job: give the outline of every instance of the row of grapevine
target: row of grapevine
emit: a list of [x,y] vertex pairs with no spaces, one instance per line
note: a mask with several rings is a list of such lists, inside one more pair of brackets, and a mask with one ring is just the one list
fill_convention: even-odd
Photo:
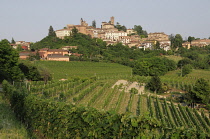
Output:
[[89,101],[87,106],[89,106],[94,103],[99,96],[106,90],[104,89],[108,87],[108,83],[105,83],[101,89],[95,93],[91,99]]
[[201,124],[201,125],[206,131],[210,133],[210,129],[205,121],[201,116],[202,115],[198,114],[198,113],[194,108],[193,111],[198,120]]
[[201,111],[201,115],[202,117],[206,122],[209,127],[210,125],[210,123],[209,118],[207,118],[203,111]]
[[158,109],[155,109],[159,112],[157,112],[159,115],[159,117],[164,125],[166,125],[165,118],[164,114],[163,116],[163,112],[161,106],[161,105],[158,98],[156,96],[156,108]]
[[118,92],[118,86],[114,86],[114,90],[113,88],[112,91],[110,91],[108,95],[105,99],[104,103],[103,104],[103,108],[105,109],[107,107],[111,100],[113,95],[117,90]]
[[117,104],[115,110],[117,112],[118,112],[121,106],[122,101],[125,94],[125,93],[124,89],[120,94],[119,98],[118,99]]
[[78,96],[73,97],[73,101],[76,102],[80,101],[82,99],[89,93],[95,89],[100,83],[101,82],[95,82],[97,83],[93,83],[92,85],[85,89],[79,92]]
[[154,102],[152,100],[150,95],[149,97],[148,95],[147,100],[147,104],[149,113],[151,117],[156,117],[155,110],[152,108],[154,108],[152,103]]
[[165,101],[167,100],[164,100],[164,104],[166,111],[167,116],[169,121],[170,126],[173,128],[175,127],[175,123],[172,117],[172,115],[167,102]]
[[130,93],[130,98],[128,102],[128,104],[126,108],[126,111],[129,112],[131,111],[131,107],[133,100],[134,96],[133,92],[131,95]]
[[182,107],[179,103],[178,105],[179,109],[185,120],[188,126],[189,127],[193,127],[193,124],[186,113],[184,109],[184,107]]
[[174,104],[171,102],[171,105],[174,116],[176,119],[175,119],[177,122],[178,127],[179,126],[183,126],[185,124],[183,124],[181,119]]
[[191,108],[190,110],[187,106],[186,109],[186,111],[188,114],[190,118],[193,123],[197,128],[199,130],[203,130],[203,129],[199,122],[193,114],[191,110]]

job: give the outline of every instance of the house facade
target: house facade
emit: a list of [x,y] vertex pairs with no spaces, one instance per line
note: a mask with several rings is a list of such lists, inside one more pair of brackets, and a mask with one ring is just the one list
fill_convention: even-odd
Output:
[[46,58],[46,60],[51,61],[69,61],[69,56],[65,56],[61,54],[48,54]]

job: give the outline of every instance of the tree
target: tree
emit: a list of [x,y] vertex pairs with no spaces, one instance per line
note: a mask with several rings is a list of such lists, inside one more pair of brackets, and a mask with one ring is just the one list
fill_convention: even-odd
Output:
[[180,68],[182,68],[182,66],[189,64],[193,63],[192,62],[189,58],[185,58],[183,59],[178,61],[177,67]]
[[157,75],[158,76],[163,75],[167,72],[175,69],[176,67],[175,61],[174,63],[173,61],[166,58],[162,58],[152,57],[150,58],[142,58],[137,61],[135,61],[135,64],[133,68],[133,73],[137,75],[144,76],[153,76]]
[[134,30],[138,33],[136,34],[142,37],[142,38],[147,37],[147,32],[144,30],[143,29],[140,25],[134,25]]
[[190,42],[191,43],[194,39],[195,41],[195,37],[193,37],[189,36],[188,38],[188,42]]
[[154,44],[154,50],[156,50],[160,49],[160,45],[159,41],[155,41],[157,42]]
[[18,51],[22,51],[23,50],[21,45],[19,44],[18,43],[16,50]]
[[210,104],[210,86],[208,82],[209,81],[204,80],[206,79],[201,78],[197,80],[194,87],[193,88],[192,92],[191,93],[195,95],[196,95],[197,98],[195,98],[196,103],[197,102],[201,102],[205,104]]
[[50,25],[49,30],[48,36],[56,37],[56,34],[52,26],[51,27]]
[[127,28],[123,25],[123,26],[119,24],[121,23],[117,22],[115,26],[116,29],[117,27],[118,31],[122,31],[126,32]]
[[184,65],[182,69],[181,67],[181,76],[183,77],[191,72],[192,72],[192,66],[189,64],[185,65]]
[[180,34],[176,34],[175,37],[172,33],[169,37],[170,41],[171,41],[171,45],[172,49],[175,49],[179,47],[182,47],[183,39],[181,35]]
[[157,76],[152,76],[152,77],[148,83],[146,84],[146,88],[156,93],[161,93],[162,91],[162,84],[160,78]]
[[182,47],[183,39],[181,35],[180,34],[176,34],[174,40],[174,46],[175,48]]
[[12,38],[11,43],[14,44],[16,43],[14,39],[15,38]]
[[43,67],[38,67],[39,72],[41,76],[41,77],[45,83],[46,85],[48,81],[51,80],[52,77],[49,71],[47,71],[49,70]]
[[78,30],[75,26],[72,30],[72,34],[73,36],[77,34],[78,32]]
[[24,63],[20,63],[19,66],[19,67],[24,74],[25,76],[28,80],[37,81],[41,80],[41,76],[36,66],[35,66],[28,62],[29,63],[25,62]]
[[96,21],[94,19],[92,22],[92,27],[96,28]]
[[0,41],[0,72],[0,76],[1,80],[4,79],[10,80],[10,81],[14,80],[18,80],[22,79],[23,75],[21,71],[18,66],[18,62],[19,56],[18,52],[9,45],[9,41],[7,40],[4,40]]

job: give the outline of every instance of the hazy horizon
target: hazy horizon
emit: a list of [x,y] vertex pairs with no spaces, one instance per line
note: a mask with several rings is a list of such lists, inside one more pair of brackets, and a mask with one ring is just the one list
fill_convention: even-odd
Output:
[[68,24],[72,24],[79,25],[82,17],[90,26],[94,19],[98,28],[103,21],[109,21],[111,16],[115,16],[115,25],[117,21],[122,25],[124,25],[128,28],[133,28],[134,25],[141,25],[148,33],[157,32],[164,32],[169,35],[172,34],[181,34],[184,40],[189,36],[197,38],[210,38],[210,19],[208,19],[210,15],[210,0],[204,0],[200,1],[194,0],[158,0],[154,1],[150,0],[147,1],[143,0],[117,0],[113,1],[109,0],[104,1],[98,0],[82,0],[78,1],[74,0],[38,0],[34,1],[30,0],[1,0],[0,9],[0,15],[1,19],[0,26],[0,39],[8,39],[10,42],[13,36],[15,41],[25,41],[34,42],[39,41],[47,35],[50,24],[56,30],[61,29]]

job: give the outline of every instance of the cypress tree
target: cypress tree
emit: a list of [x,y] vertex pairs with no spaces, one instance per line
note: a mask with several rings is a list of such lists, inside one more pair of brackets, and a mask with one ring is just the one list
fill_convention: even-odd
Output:
[[51,36],[56,37],[56,34],[52,26],[51,27],[50,25],[49,30],[48,36]]

